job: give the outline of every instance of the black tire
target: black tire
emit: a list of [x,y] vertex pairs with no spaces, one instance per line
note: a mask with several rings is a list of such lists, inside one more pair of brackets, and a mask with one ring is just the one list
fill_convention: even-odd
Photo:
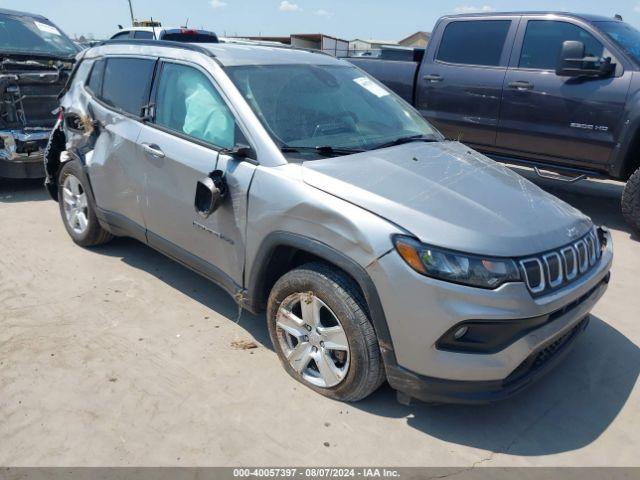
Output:
[[622,212],[625,219],[635,232],[640,234],[640,168],[638,168],[628,180],[624,189],[622,197]]
[[[268,328],[273,345],[285,369],[292,377],[320,394],[337,400],[353,402],[363,399],[378,389],[385,379],[384,367],[376,334],[368,316],[366,304],[353,280],[341,271],[323,263],[309,263],[287,273],[277,281],[270,293],[267,310]],[[330,388],[317,386],[307,381],[302,375],[292,368],[283,351],[278,337],[277,314],[282,302],[293,294],[311,292],[328,307],[339,321],[347,338],[350,352],[348,371],[340,383]]]
[[[95,205],[92,197],[88,192],[86,185],[86,179],[82,167],[78,161],[74,160],[64,164],[59,173],[58,180],[58,200],[61,217],[64,225],[68,233],[74,242],[83,247],[91,247],[100,245],[106,243],[114,237],[100,225],[95,213]],[[81,191],[85,193],[87,207],[86,208],[87,227],[80,233],[73,229],[68,220],[65,210],[65,201],[63,192],[65,181],[70,176],[76,177],[80,185]]]

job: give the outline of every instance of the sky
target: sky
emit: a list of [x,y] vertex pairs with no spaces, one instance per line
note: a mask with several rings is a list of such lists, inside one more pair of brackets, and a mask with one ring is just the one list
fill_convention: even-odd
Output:
[[[293,33],[323,33],[349,40],[356,38],[383,40],[399,40],[419,30],[431,31],[438,17],[446,14],[479,11],[558,10],[611,16],[619,13],[629,23],[640,29],[640,0],[506,0],[442,0],[436,1],[418,0],[186,0],[132,0],[136,19],[154,18],[169,27],[183,26],[187,21],[191,27],[202,27],[222,35],[287,35]],[[47,17],[71,36],[92,35],[96,38],[105,38],[116,32],[118,24],[130,26],[128,0],[0,0],[0,7],[38,13]]]

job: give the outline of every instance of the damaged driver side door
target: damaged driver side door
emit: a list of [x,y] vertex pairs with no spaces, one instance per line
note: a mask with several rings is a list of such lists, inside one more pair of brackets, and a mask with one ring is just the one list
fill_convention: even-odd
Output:
[[[209,74],[195,65],[166,60],[161,62],[152,93],[147,120],[143,126],[138,143],[140,158],[146,172],[146,199],[143,212],[147,229],[147,238],[150,245],[212,279],[231,292],[239,291],[243,283],[247,203],[248,191],[256,166],[250,162],[235,158],[227,153],[246,141],[225,98]],[[217,203],[208,210],[203,205],[209,203],[214,185],[219,186]]]

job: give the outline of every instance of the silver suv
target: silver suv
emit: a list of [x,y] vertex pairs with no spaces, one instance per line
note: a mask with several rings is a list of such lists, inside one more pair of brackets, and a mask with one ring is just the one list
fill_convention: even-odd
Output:
[[59,202],[62,220],[73,241],[87,248],[107,242],[115,235],[135,237],[225,288],[241,306],[253,312],[265,311],[272,343],[289,375],[325,396],[346,401],[362,400],[387,380],[404,401],[414,398],[438,402],[483,402],[504,398],[519,391],[557,363],[588,323],[589,312],[607,288],[612,257],[611,236],[578,211],[509,170],[457,142],[448,142],[412,107],[353,65],[319,53],[292,49],[226,44],[193,45],[141,41],[106,43],[83,52],[62,100],[59,122],[51,136],[46,157],[49,190]]

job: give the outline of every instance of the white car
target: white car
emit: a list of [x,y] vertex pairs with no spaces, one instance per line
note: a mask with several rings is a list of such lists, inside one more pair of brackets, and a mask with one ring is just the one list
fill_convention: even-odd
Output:
[[219,43],[218,36],[214,32],[198,29],[194,29],[183,27],[171,28],[167,28],[160,26],[136,26],[128,28],[124,28],[119,31],[110,37],[111,40],[129,40],[133,39],[142,40],[162,40],[183,42],[190,43]]

